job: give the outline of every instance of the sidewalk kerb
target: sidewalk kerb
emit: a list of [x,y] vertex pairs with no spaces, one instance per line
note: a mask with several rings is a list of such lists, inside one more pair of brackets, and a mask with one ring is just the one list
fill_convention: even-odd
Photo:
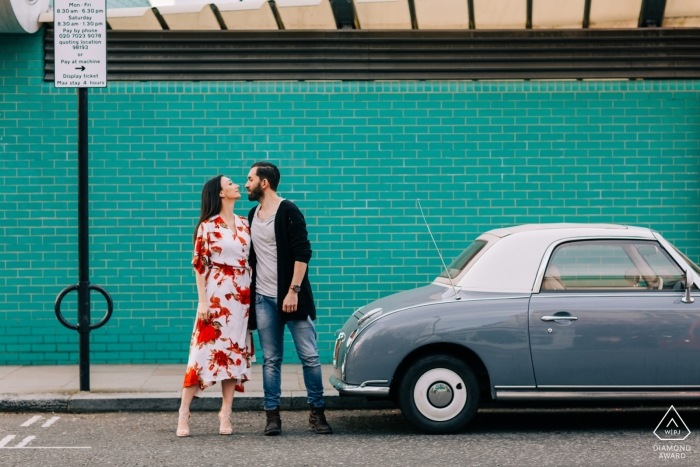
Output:
[[[133,411],[177,411],[180,403],[180,392],[146,393],[92,393],[82,392],[74,394],[36,394],[0,395],[0,412],[46,412],[69,413],[91,413]],[[390,401],[368,401],[363,397],[342,397],[338,395],[326,395],[325,398],[327,410],[385,409],[396,408]],[[250,393],[243,395],[236,394],[232,411],[263,411],[263,393]],[[308,410],[307,397],[305,391],[283,391],[281,399],[280,410]],[[195,399],[192,404],[192,411],[218,411],[221,406],[221,395],[216,393],[205,393],[203,397]]]

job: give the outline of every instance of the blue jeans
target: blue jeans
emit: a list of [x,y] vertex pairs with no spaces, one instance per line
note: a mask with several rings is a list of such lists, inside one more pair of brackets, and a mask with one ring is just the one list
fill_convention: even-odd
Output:
[[[263,372],[264,410],[271,410],[280,406],[281,386],[281,366],[283,358],[284,338],[284,324],[279,314],[275,298],[255,294],[255,311],[259,338],[263,353]],[[292,335],[296,350],[303,366],[303,375],[306,388],[308,403],[317,408],[324,407],[322,373],[316,342],[316,330],[310,317],[305,321],[293,320],[286,323]]]

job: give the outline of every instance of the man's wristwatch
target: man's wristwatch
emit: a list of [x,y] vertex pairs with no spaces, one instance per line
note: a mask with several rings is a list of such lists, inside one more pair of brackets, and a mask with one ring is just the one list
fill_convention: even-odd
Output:
[[294,292],[298,294],[300,292],[301,288],[299,285],[291,285],[289,289],[294,291]]

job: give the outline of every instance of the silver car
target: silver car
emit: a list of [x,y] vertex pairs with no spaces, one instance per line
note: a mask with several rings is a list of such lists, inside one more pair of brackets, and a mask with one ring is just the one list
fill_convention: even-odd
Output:
[[481,401],[550,400],[688,399],[700,397],[700,301],[694,301],[700,277],[700,268],[652,229],[617,225],[543,224],[492,230],[478,237],[430,285],[385,297],[356,310],[338,333],[334,351],[334,373],[330,381],[341,394],[393,399],[413,426],[430,433],[450,433],[464,428],[474,416]]

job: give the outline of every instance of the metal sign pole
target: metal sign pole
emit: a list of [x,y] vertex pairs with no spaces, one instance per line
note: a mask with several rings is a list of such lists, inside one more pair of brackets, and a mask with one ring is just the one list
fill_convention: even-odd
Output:
[[[55,87],[78,87],[78,226],[79,278],[78,283],[67,287],[60,292],[55,301],[54,311],[60,323],[70,329],[77,330],[79,334],[79,357],[80,391],[90,391],[90,361],[89,332],[102,326],[112,317],[113,303],[108,291],[89,282],[89,226],[88,109],[88,87],[106,87],[106,8],[105,0],[54,0]],[[60,307],[64,296],[75,290],[78,294],[78,325],[71,324],[63,317]],[[97,324],[91,324],[90,309],[90,290],[99,291],[107,301],[107,313]]]
[[78,295],[79,299],[78,314],[80,391],[90,391],[90,366],[89,343],[90,321],[89,258],[89,212],[88,189],[89,184],[88,173],[88,88],[78,88],[78,202],[79,270]]

